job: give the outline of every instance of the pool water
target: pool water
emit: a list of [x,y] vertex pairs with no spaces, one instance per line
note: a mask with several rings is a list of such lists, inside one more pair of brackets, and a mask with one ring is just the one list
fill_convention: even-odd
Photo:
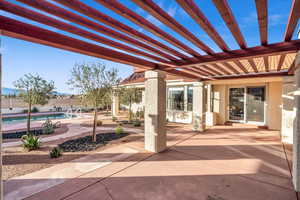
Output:
[[[56,114],[49,114],[38,116],[31,116],[31,121],[44,121],[48,119],[52,120],[53,119],[63,119],[76,117],[76,115],[67,115],[63,113],[60,113]],[[2,120],[3,124],[13,124],[22,122],[26,122],[27,120],[27,116],[24,116],[20,117],[15,117],[3,118]]]

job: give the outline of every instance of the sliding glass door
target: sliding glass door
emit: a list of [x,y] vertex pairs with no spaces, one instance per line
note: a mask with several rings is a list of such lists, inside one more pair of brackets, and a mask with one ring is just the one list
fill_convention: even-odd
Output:
[[265,122],[265,88],[264,86],[261,86],[257,87],[247,87],[233,88],[229,88],[229,120],[232,121],[247,123],[255,123],[264,124]]

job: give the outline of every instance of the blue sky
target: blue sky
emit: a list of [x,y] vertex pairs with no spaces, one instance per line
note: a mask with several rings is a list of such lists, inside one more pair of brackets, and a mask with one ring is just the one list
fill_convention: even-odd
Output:
[[[110,67],[114,67],[119,68],[120,76],[124,78],[132,73],[132,67],[125,65],[83,55],[62,50],[2,36],[1,39],[1,51],[3,54],[3,86],[8,87],[13,87],[13,81],[19,78],[28,72],[37,73],[49,80],[54,80],[58,91],[63,92],[71,92],[66,82],[69,78],[71,68],[77,62],[104,62]],[[227,0],[231,7],[243,34],[249,47],[256,46],[260,44],[258,27],[255,4],[255,0]],[[269,14],[268,18],[269,26],[269,43],[280,42],[283,40],[283,36],[292,0],[269,0]],[[219,52],[220,50],[217,46],[209,37],[185,12],[174,0],[154,0],[155,2],[202,41],[213,49],[214,51]],[[194,0],[226,42],[231,49],[237,49],[238,45],[232,36],[211,0]],[[201,53],[204,53],[188,41],[153,17],[129,0],[118,0],[122,3],[164,30]],[[159,41],[172,46],[166,42],[137,26],[133,23],[96,3],[92,0],[85,0],[84,2],[97,9],[141,32]],[[28,23],[76,38],[106,47],[106,46],[54,28],[50,27],[1,11],[0,14]],[[19,5],[24,5],[14,0],[8,0]],[[74,25],[73,23],[66,21],[68,23]],[[32,9],[26,5],[25,7]],[[293,37],[296,38],[296,33]],[[297,29],[299,29],[299,23]]]

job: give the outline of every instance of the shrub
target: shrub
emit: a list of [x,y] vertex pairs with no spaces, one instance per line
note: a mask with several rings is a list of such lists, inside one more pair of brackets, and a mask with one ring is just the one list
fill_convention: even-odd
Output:
[[119,126],[116,127],[115,132],[117,134],[121,134],[125,131],[123,131],[123,127],[119,125]]
[[31,134],[27,134],[29,135],[23,135],[21,139],[23,143],[23,147],[28,150],[29,150],[29,151],[38,149],[40,146],[40,141],[39,137],[35,136]]
[[112,119],[113,122],[117,121],[117,117],[113,116]]
[[39,110],[37,107],[33,107],[31,111],[32,113],[36,113],[40,111]]
[[50,152],[50,157],[53,158],[57,158],[61,156],[62,154],[62,150],[58,147],[54,147]]
[[52,123],[53,122],[49,119],[47,119],[42,125],[43,133],[46,134],[50,134],[54,132],[54,128],[56,128],[56,125]]
[[135,120],[133,124],[135,127],[140,127],[141,125],[141,121],[139,120]]
[[96,125],[98,126],[102,126],[103,124],[104,123],[100,120],[97,120]]

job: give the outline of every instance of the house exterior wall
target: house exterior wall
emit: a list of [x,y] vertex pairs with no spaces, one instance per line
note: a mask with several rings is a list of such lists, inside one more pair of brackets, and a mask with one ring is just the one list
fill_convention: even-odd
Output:
[[281,130],[281,123],[282,113],[281,115],[282,99],[281,95],[282,93],[282,78],[275,77],[273,78],[267,78],[263,79],[259,78],[245,79],[225,80],[219,81],[214,81],[208,82],[213,85],[213,96],[212,94],[213,102],[213,112],[216,113],[216,118],[217,124],[221,125],[228,121],[229,121],[228,113],[229,105],[229,88],[234,87],[260,86],[266,86],[266,103],[265,110],[266,108],[265,117],[265,125],[270,129]]
[[267,125],[269,129],[280,130],[281,130],[281,124],[282,112],[281,114],[282,100],[281,96],[282,94],[282,82],[271,82],[268,84],[268,88],[267,109]]

